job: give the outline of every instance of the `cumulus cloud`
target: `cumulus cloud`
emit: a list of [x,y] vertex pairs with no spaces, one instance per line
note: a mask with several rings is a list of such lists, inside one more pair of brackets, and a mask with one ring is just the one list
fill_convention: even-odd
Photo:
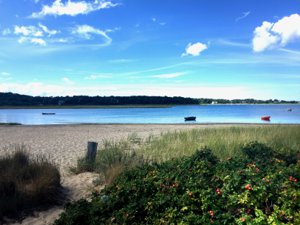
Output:
[[41,30],[34,26],[15,26],[14,29],[14,34],[19,35],[28,36],[41,37],[43,36],[43,32]]
[[190,43],[186,46],[185,51],[186,52],[181,55],[184,56],[189,56],[187,55],[195,56],[199,56],[201,53],[202,52],[208,48],[207,45],[199,42],[198,42],[194,44]]
[[151,76],[155,78],[166,79],[170,79],[178,77],[183,75],[187,73],[184,72],[178,72],[174,73],[163,74],[155,75]]
[[46,41],[44,39],[40,38],[23,37],[22,38],[21,36],[18,40],[18,43],[22,44],[25,43],[29,43],[42,46],[46,46]]
[[40,23],[39,24],[38,26],[17,26],[17,24],[14,28],[14,34],[18,36],[20,36],[18,40],[18,41],[20,44],[25,43],[30,43],[42,46],[46,46],[46,41],[42,38],[45,36],[50,37],[57,34],[60,31],[55,30],[51,30],[46,26]]
[[48,15],[57,16],[67,15],[68,16],[76,16],[82,14],[87,14],[91,12],[114,7],[118,6],[120,4],[114,3],[110,1],[100,0],[96,0],[92,3],[84,1],[80,1],[74,2],[71,0],[65,1],[67,2],[62,2],[62,0],[55,0],[52,5],[44,5],[41,11],[36,13],[34,13],[30,16],[33,18],[40,18]]
[[106,32],[88,25],[78,25],[77,27],[73,28],[72,33],[73,34],[77,35],[82,38],[89,40],[93,38],[95,34],[96,35],[101,36],[104,40],[104,45],[109,45],[112,41],[112,40],[106,33]]
[[43,39],[39,38],[31,38],[30,41],[31,43],[43,46],[46,46],[46,43]]
[[252,41],[253,51],[256,52],[261,52],[266,50],[285,46],[289,43],[297,39],[300,39],[300,14],[292,14],[292,15],[284,17],[276,22],[274,23],[264,21],[261,26],[257,27],[254,31],[254,37]]
[[28,36],[39,37],[43,37],[44,35],[51,36],[52,36],[58,33],[58,31],[56,30],[51,30],[46,26],[40,23],[39,24],[38,26],[17,26],[17,24],[14,28],[14,34],[19,35]]

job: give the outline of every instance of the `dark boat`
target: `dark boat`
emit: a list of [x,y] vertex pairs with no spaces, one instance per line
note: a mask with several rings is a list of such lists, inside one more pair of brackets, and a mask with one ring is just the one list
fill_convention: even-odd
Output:
[[270,121],[271,116],[263,116],[262,115],[261,120],[266,121]]
[[287,111],[291,112],[292,110],[292,108],[289,108]]
[[43,112],[42,115],[55,115],[57,113],[49,113]]
[[195,121],[196,119],[196,117],[195,116],[191,116],[189,117],[185,117],[184,120],[187,121]]

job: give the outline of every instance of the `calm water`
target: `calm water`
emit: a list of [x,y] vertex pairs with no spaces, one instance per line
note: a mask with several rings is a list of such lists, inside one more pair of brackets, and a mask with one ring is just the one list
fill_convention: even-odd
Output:
[[[53,124],[91,123],[176,123],[183,123],[186,116],[196,116],[197,120],[196,123],[277,123],[300,124],[300,105],[210,105],[200,106],[177,106],[169,108],[135,108],[113,109],[0,109],[0,123],[15,122],[30,125]],[[260,117],[266,115],[271,115],[271,122],[265,122],[261,121]],[[52,112],[57,113],[54,115],[42,115],[42,112]],[[287,110],[291,108],[291,113]],[[196,122],[188,122],[192,123]]]

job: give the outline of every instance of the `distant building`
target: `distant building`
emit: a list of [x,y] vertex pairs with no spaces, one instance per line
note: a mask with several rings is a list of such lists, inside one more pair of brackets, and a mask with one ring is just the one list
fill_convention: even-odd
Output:
[[211,105],[212,104],[218,104],[218,102],[216,101],[212,101]]

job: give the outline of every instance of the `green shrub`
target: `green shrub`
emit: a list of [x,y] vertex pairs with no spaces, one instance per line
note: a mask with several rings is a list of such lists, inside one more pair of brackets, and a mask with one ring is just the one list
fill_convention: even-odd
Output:
[[[274,151],[267,146],[257,143],[251,143],[244,146],[243,151],[250,157],[236,158],[220,161],[206,148],[196,152],[192,156],[173,159],[160,164],[146,164],[124,172],[103,190],[99,193],[94,193],[90,202],[83,200],[67,205],[66,210],[55,223],[55,225],[92,224],[299,224],[300,218],[300,163],[288,163],[281,159],[276,158]],[[262,161],[259,156],[266,157]]]
[[12,155],[4,157],[0,159],[0,223],[5,217],[18,219],[22,217],[22,214],[29,212],[36,208],[45,207],[51,204],[55,204],[61,201],[62,193],[61,195],[60,175],[58,169],[52,164],[43,158],[36,159],[32,159],[23,151],[19,150]]
[[275,152],[269,147],[263,144],[256,142],[250,142],[250,143],[243,146],[242,149],[241,149],[244,154],[246,154],[249,159],[254,160],[264,160],[262,161],[269,159],[273,157]]

